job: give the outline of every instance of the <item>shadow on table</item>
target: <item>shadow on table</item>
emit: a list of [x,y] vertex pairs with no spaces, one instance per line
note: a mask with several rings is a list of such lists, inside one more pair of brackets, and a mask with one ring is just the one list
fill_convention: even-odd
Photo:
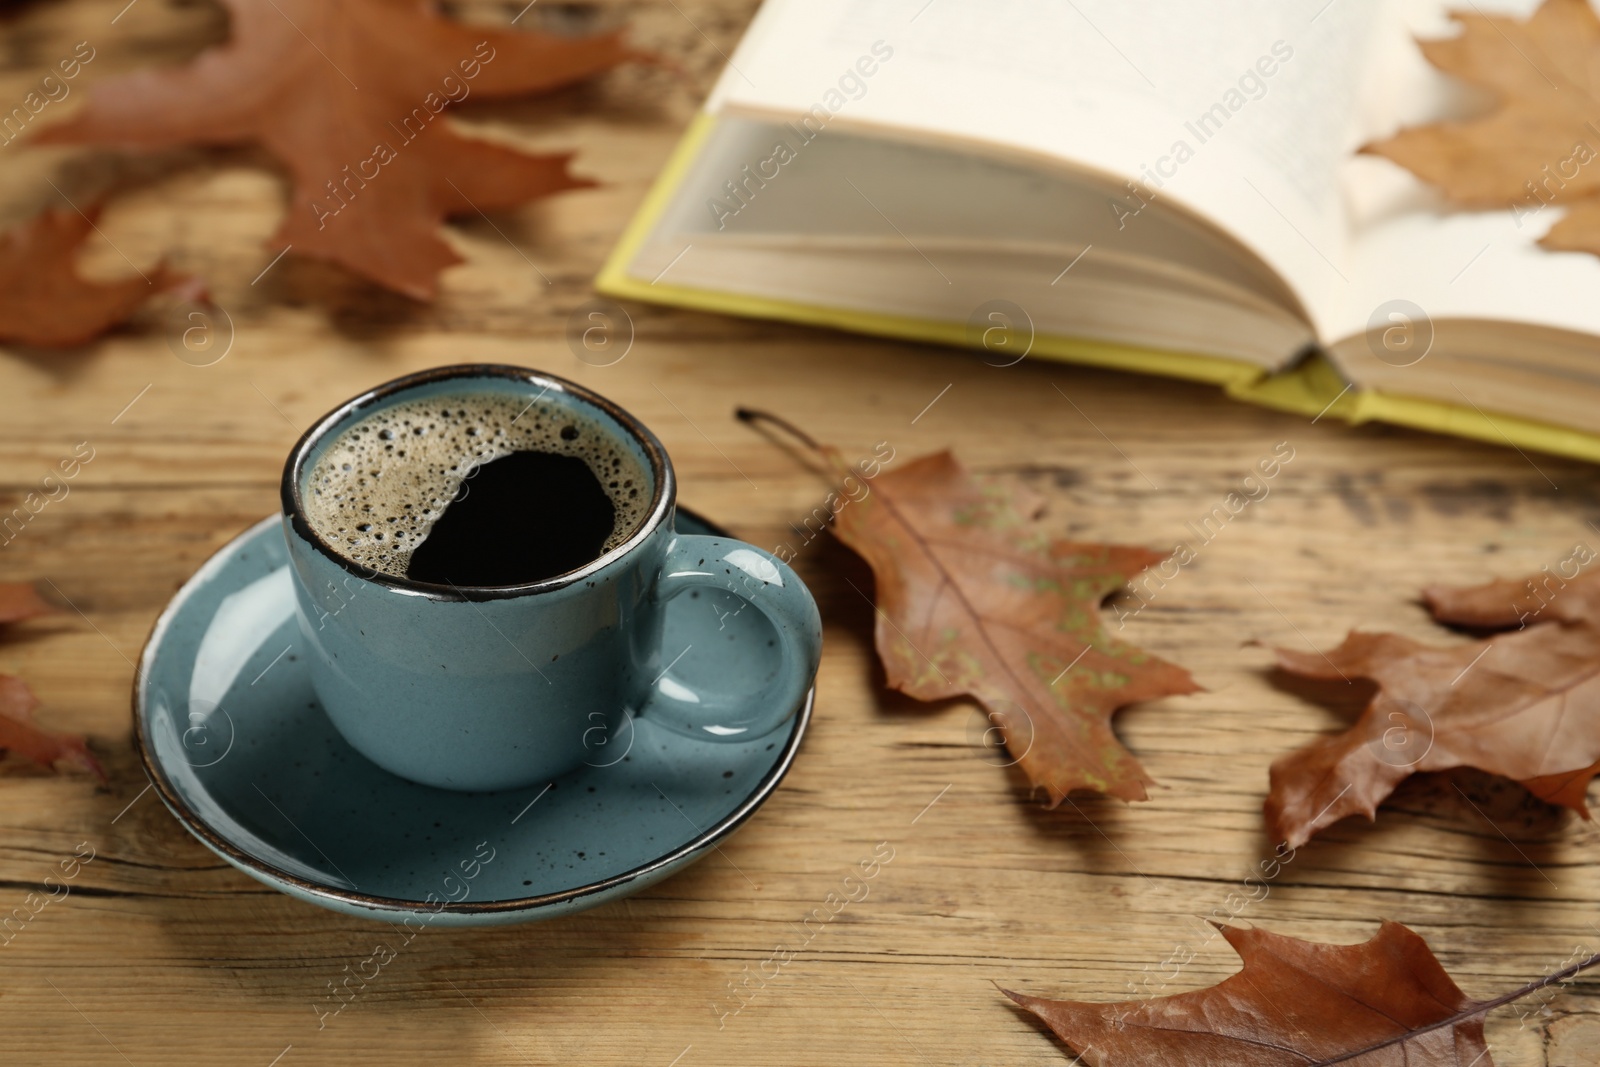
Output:
[[[1474,878],[1488,881],[1479,894],[1512,903],[1534,903],[1557,892],[1558,870],[1572,866],[1580,832],[1573,812],[1544,802],[1515,781],[1467,766],[1441,772],[1418,772],[1403,781],[1381,805],[1373,822],[1355,815],[1323,830],[1299,851],[1313,863],[1296,862],[1294,872],[1284,877],[1286,886],[1301,881],[1359,884],[1350,877],[1380,876],[1389,888],[1402,888],[1414,835],[1420,831],[1436,838],[1432,859],[1472,865]],[[1264,673],[1269,686],[1334,713],[1327,722],[1330,733],[1356,721],[1378,689],[1364,679],[1353,684],[1306,679],[1275,668]],[[1263,828],[1263,848],[1272,847]]]

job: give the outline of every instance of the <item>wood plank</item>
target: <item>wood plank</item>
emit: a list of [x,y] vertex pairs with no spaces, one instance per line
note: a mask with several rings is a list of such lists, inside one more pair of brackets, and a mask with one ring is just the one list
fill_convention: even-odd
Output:
[[[1351,429],[1238,406],[1208,388],[1028,362],[999,370],[961,353],[634,305],[637,341],[617,366],[588,367],[567,346],[566,319],[754,7],[748,0],[682,0],[674,5],[603,4],[598,17],[634,19],[640,40],[682,60],[689,76],[630,70],[541,102],[474,107],[469,120],[531,145],[571,146],[603,185],[495,219],[450,228],[467,262],[448,273],[439,304],[424,309],[292,256],[251,284],[278,251],[266,243],[281,217],[281,183],[250,152],[181,153],[131,165],[103,153],[9,149],[0,206],[12,222],[51,199],[47,176],[75,194],[124,176],[142,184],[110,205],[83,269],[108,276],[160,258],[206,274],[233,321],[233,348],[209,368],[175,359],[158,314],[82,352],[0,357],[0,515],[81,441],[95,449],[80,477],[0,552],[0,579],[44,577],[80,610],[20,627],[0,644],[0,669],[29,679],[51,725],[88,732],[112,773],[109,787],[0,764],[0,914],[22,902],[83,841],[96,851],[71,891],[0,947],[0,999],[8,1008],[7,1063],[334,1064],[377,1053],[386,1063],[1050,1063],[1059,1047],[990,984],[1087,999],[1194,988],[1231,974],[1236,962],[1205,925],[1270,852],[1259,813],[1271,759],[1336,724],[1338,716],[1272,684],[1266,653],[1246,640],[1325,649],[1354,625],[1450,643],[1415,603],[1421,586],[1533,571],[1600,537],[1600,472],[1577,464],[1382,428]],[[731,418],[738,404],[775,410],[854,457],[887,440],[901,459],[950,446],[972,467],[1043,493],[1060,532],[1165,547],[1181,539],[1280,441],[1295,451],[1269,495],[1232,522],[1126,624],[1125,636],[1194,670],[1207,691],[1126,711],[1118,729],[1163,787],[1142,806],[1083,799],[1049,813],[1029,803],[1024,782],[971,742],[978,713],[964,700],[926,707],[885,691],[871,649],[870,575],[826,537],[804,546],[796,564],[821,601],[828,639],[814,731],[784,788],[719,854],[638,897],[553,923],[418,937],[350,1007],[318,1028],[328,985],[395,932],[296,903],[232,871],[190,838],[149,793],[129,746],[130,665],[163,602],[212,550],[273,508],[282,457],[303,427],[345,396],[405,371],[465,359],[537,365],[601,390],[641,416],[669,445],[687,503],[768,547],[819,504],[826,487],[787,451]],[[1237,918],[1303,936],[1351,942],[1390,917],[1421,931],[1471,994],[1488,996],[1560,965],[1577,945],[1600,945],[1595,827],[1559,819],[1480,779],[1459,779],[1479,810],[1447,781],[1408,787],[1375,826],[1345,823],[1303,850]],[[140,3],[111,24],[123,0],[28,6],[1,26],[0,99],[15,97],[77,39],[101,49],[84,80],[191,55],[224,32],[215,7]],[[1593,982],[1579,980],[1526,1021],[1502,1010],[1489,1028],[1498,1064],[1590,1064],[1600,1038]],[[868,893],[809,938],[800,923],[880,841],[895,850]],[[521,4],[460,4],[462,17],[507,21]]]

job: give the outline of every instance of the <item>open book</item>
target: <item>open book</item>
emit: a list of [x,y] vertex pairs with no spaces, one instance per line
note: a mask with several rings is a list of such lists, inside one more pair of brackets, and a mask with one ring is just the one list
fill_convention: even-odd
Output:
[[[1474,114],[1493,103],[1428,66],[1413,39],[1457,32],[1441,0],[1242,0],[1226,5],[1066,0],[767,0],[689,132],[599,278],[600,291],[617,296],[979,347],[990,363],[1045,356],[1212,381],[1245,398],[1309,414],[1378,419],[1600,460],[1600,256],[1542,250],[1535,242],[1563,212],[1535,198],[1494,211],[1458,211],[1397,164],[1355,150],[1403,126]],[[1526,14],[1534,4],[1475,2],[1480,11]]]

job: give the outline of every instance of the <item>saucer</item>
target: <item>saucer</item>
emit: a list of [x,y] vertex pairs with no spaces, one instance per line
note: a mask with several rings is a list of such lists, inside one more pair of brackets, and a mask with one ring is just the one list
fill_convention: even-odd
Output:
[[[182,587],[156,622],[141,659],[133,694],[136,748],[155,789],[179,821],[221,858],[256,879],[299,899],[359,917],[448,926],[490,925],[550,918],[593,907],[643,889],[700,859],[751,816],[774,791],[792,763],[811,716],[814,688],[787,724],[760,740],[734,745],[698,741],[631,718],[609,738],[597,738],[591,762],[547,784],[493,793],[454,792],[412,783],[369,763],[341,738],[320,707],[299,654],[300,638],[281,518],[260,521],[220,550]],[[775,664],[771,626],[730,594],[701,590],[677,598],[668,604],[664,652],[677,676],[758,690]],[[709,522],[679,509],[677,531],[727,536]]]

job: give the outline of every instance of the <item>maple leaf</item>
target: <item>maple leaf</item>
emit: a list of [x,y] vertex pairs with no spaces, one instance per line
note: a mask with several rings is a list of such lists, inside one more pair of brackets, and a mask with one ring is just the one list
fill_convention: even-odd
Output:
[[18,622],[53,612],[57,609],[42,598],[33,584],[24,582],[0,582],[0,624]]
[[1413,1067],[1493,1067],[1483,1032],[1486,1012],[1555,984],[1600,963],[1600,956],[1586,958],[1510,993],[1483,1002],[1470,999],[1457,986],[1420,936],[1399,923],[1387,922],[1366,943],[1344,946],[1313,943],[1257,929],[1218,928],[1242,959],[1242,971],[1213,987],[1170,997],[1111,1003],[1056,1001],[1001,990],[1015,1002],[1041,1019],[1092,1067],[1279,1067],[1316,1067],[1403,1064]]
[[1547,0],[1526,19],[1453,11],[1462,31],[1458,37],[1418,42],[1426,58],[1438,69],[1492,93],[1498,103],[1489,113],[1466,121],[1446,121],[1401,130],[1391,137],[1365,146],[1361,151],[1389,158],[1441,190],[1451,201],[1466,207],[1508,208],[1519,218],[1549,203],[1571,204],[1574,208],[1539,243],[1551,249],[1600,252],[1600,167],[1587,166],[1600,154],[1600,79],[1594,74],[1600,61],[1600,21],[1587,0]]
[[[1150,778],[1109,727],[1112,714],[1125,705],[1199,690],[1187,671],[1110,635],[1098,606],[1132,577],[1167,557],[1146,548],[1056,540],[1026,531],[1006,495],[979,485],[947,451],[870,475],[866,495],[833,511],[833,534],[867,562],[875,576],[877,603],[875,642],[890,685],[921,701],[971,696],[980,702],[1032,784],[1045,790],[1053,808],[1075,790],[1090,790],[1128,800],[1147,800]],[[769,420],[804,441],[846,479],[864,480],[839,454],[771,415],[741,410],[745,421]]]
[[43,131],[35,143],[94,144],[136,149],[257,143],[275,154],[289,170],[292,186],[288,216],[274,239],[301,254],[329,260],[418,300],[435,296],[439,271],[462,260],[437,233],[446,215],[512,208],[536,197],[593,184],[568,173],[570,154],[534,155],[458,132],[438,115],[462,100],[518,96],[553,90],[641,56],[621,44],[620,31],[582,38],[470,26],[448,21],[426,0],[223,0],[232,17],[231,39],[181,68],[143,71],[95,84],[85,107],[65,123]]
[[144,301],[157,292],[190,284],[188,280],[159,265],[150,275],[106,283],[88,281],[77,275],[75,254],[94,226],[95,208],[84,214],[51,209],[0,237],[0,340],[41,347],[71,347],[84,343],[128,319]]
[[60,764],[72,765],[88,771],[104,782],[107,777],[103,769],[88,750],[85,740],[81,736],[47,730],[34,722],[32,714],[39,702],[25,682],[15,676],[0,674],[0,749],[21,755],[42,766],[54,767]]
[[1354,632],[1327,654],[1277,650],[1279,666],[1295,675],[1325,681],[1371,680],[1379,689],[1354,725],[1343,733],[1325,736],[1273,763],[1266,815],[1271,833],[1296,848],[1321,829],[1355,813],[1375,818],[1377,806],[1410,774],[1468,766],[1517,780],[1541,798],[1589,816],[1584,793],[1600,767],[1600,575],[1581,575],[1571,581],[1545,571],[1524,581],[1500,580],[1472,587],[1428,589],[1423,596],[1436,622],[1483,630],[1514,630],[1456,647],[1437,648],[1397,635]]

